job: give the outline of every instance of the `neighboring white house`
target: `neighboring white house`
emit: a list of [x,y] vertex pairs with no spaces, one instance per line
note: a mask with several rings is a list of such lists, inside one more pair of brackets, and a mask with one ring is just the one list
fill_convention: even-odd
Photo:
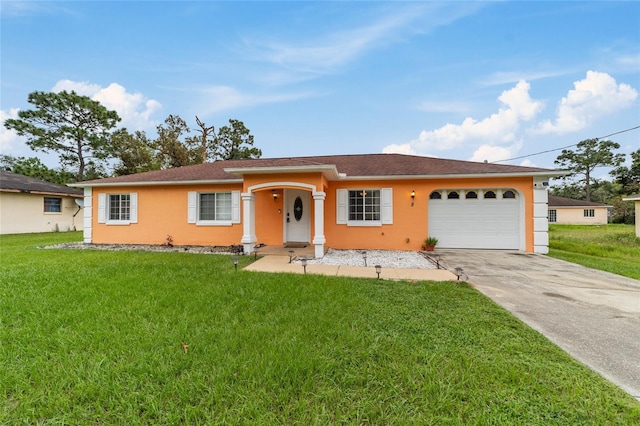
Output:
[[604,204],[590,201],[580,200],[549,195],[548,200],[548,215],[549,223],[587,225],[600,225],[608,223],[608,209],[612,207]]
[[83,215],[81,206],[83,202],[83,191],[6,171],[0,171],[0,234],[70,231],[83,229]]
[[635,224],[636,236],[640,238],[640,194],[636,195],[635,195],[625,198],[623,198],[623,201],[634,201],[635,203]]

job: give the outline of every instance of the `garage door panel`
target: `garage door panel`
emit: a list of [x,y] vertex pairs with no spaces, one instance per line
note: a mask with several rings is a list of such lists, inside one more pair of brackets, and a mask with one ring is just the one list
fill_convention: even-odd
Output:
[[520,211],[518,199],[474,199],[470,200],[456,199],[429,200],[429,216],[428,220],[429,234],[439,239],[438,247],[447,248],[477,248],[500,249],[520,249]]

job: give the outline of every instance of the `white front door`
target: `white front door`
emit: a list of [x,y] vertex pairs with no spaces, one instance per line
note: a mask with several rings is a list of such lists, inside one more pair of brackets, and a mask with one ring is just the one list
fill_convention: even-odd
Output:
[[307,191],[288,189],[285,193],[285,242],[310,242],[310,193]]

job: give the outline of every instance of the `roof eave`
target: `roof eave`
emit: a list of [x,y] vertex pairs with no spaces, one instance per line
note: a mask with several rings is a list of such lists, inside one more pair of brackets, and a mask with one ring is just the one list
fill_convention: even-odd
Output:
[[121,182],[93,183],[79,183],[69,184],[69,186],[82,188],[91,187],[111,187],[134,186],[177,186],[192,185],[215,184],[232,184],[243,183],[243,179],[216,179],[214,180],[196,180],[174,181],[143,181]]
[[501,173],[484,173],[462,174],[445,174],[423,175],[390,175],[368,176],[345,176],[341,177],[341,180],[351,180],[355,181],[366,180],[411,180],[426,179],[430,180],[439,179],[451,179],[501,177],[507,178],[516,177],[544,177],[549,178],[557,176],[561,176],[565,174],[564,172],[549,171],[551,172],[535,172]]
[[64,196],[81,198],[84,195],[78,194],[62,192],[49,191],[29,190],[25,190],[9,188],[1,188],[0,191],[1,192],[21,193],[24,194],[43,195]]

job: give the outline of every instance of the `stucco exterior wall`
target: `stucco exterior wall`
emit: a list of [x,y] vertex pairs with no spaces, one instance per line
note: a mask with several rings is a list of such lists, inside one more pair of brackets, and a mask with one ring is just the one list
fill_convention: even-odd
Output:
[[[549,207],[549,210],[556,210],[556,222],[552,223],[563,224],[588,225],[602,225],[608,223],[607,208],[605,207]],[[584,217],[584,209],[594,209],[594,217]]]
[[[246,175],[243,183],[215,185],[189,185],[94,187],[92,192],[91,219],[93,243],[163,244],[170,234],[175,245],[223,245],[240,244],[243,236],[243,223],[235,223],[229,226],[200,226],[188,223],[188,192],[251,191],[255,198],[255,233],[258,243],[278,245],[283,243],[284,218],[284,194],[287,189],[301,189],[309,191],[325,192],[323,223],[326,246],[338,249],[374,249],[419,250],[428,232],[428,204],[430,192],[440,189],[470,189],[489,188],[516,189],[523,200],[523,214],[522,231],[523,249],[528,252],[534,252],[533,178],[529,177],[513,178],[418,179],[395,180],[329,181],[320,173],[294,173],[273,175]],[[380,226],[349,226],[337,223],[337,189],[368,189],[393,188],[393,223]],[[124,225],[110,225],[98,222],[98,198],[101,193],[108,194],[137,193],[138,216],[137,222]],[[316,213],[311,205],[310,242],[316,237],[314,224]],[[411,199],[412,190],[416,192],[415,200]],[[274,189],[279,197],[274,200],[273,195]],[[240,217],[245,218],[242,211]]]
[[[340,249],[353,248],[372,249],[419,250],[428,232],[428,204],[429,196],[433,190],[444,189],[510,188],[517,189],[524,200],[524,249],[528,252],[533,252],[533,180],[526,178],[500,178],[412,180],[329,182],[325,207],[325,233],[327,240],[327,246]],[[335,194],[337,189],[383,188],[384,187],[393,187],[393,224],[379,227],[351,227],[344,225],[336,225],[336,198]],[[416,196],[412,206],[411,192],[416,191]]]
[[[138,244],[163,244],[167,242],[167,237],[171,236],[174,245],[226,245],[239,244],[242,234],[242,224],[233,224],[229,226],[204,226],[188,223],[188,191],[205,192],[232,191],[241,190],[241,185],[199,185],[124,187],[94,188],[92,192],[92,243],[102,244],[107,243]],[[98,223],[98,198],[100,194],[126,194],[129,193],[138,193],[138,219],[136,223],[114,225],[103,223]]]
[[0,192],[0,234],[6,234],[48,232],[83,230],[83,211],[78,212],[78,207],[73,197],[50,196],[45,197],[62,198],[60,213],[44,212],[44,201],[45,195],[13,192]]

